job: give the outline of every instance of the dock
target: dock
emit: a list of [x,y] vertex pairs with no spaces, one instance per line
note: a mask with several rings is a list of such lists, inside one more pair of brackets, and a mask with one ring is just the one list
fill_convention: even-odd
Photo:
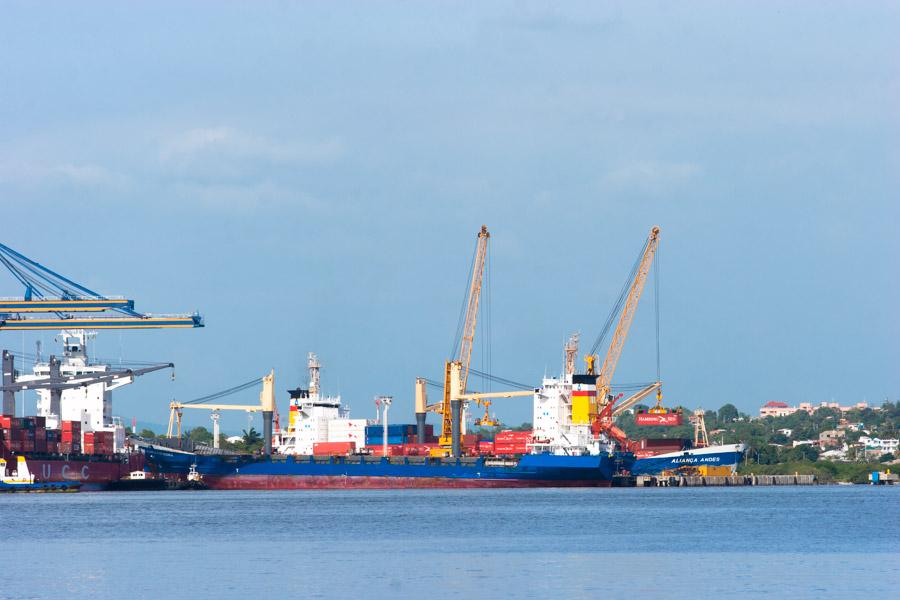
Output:
[[815,485],[819,482],[814,474],[805,475],[795,474],[793,475],[742,475],[720,476],[691,476],[687,475],[671,476],[639,476],[635,478],[635,486],[640,487],[710,487],[733,486]]

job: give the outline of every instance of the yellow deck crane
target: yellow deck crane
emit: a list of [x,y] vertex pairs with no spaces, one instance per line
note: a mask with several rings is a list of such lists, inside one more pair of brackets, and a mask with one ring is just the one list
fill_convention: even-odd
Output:
[[259,404],[253,405],[243,405],[212,403],[181,403],[174,401],[170,403],[170,414],[167,433],[168,438],[173,438],[173,429],[177,429],[177,438],[182,439],[182,413],[184,409],[196,409],[212,411],[214,447],[219,449],[219,411],[244,411],[250,413],[262,412],[264,417],[264,433],[265,447],[267,455],[271,454],[272,433],[271,421],[275,406],[274,387],[274,369],[269,374],[256,381],[262,383],[262,390],[259,397]]
[[490,235],[486,226],[482,225],[477,237],[475,257],[467,295],[465,316],[460,343],[458,358],[445,362],[443,394],[440,411],[442,418],[442,425],[439,443],[444,448],[450,448],[451,456],[461,456],[461,404],[466,387],[473,346],[488,243]]
[[[650,232],[630,286],[626,300],[602,367],[596,381],[596,397],[584,396],[573,397],[573,423],[579,417],[586,418],[591,424],[595,434],[603,432],[609,434],[621,443],[626,441],[624,434],[613,423],[613,402],[610,398],[611,382],[635,313],[658,246],[660,227],[654,226]],[[586,358],[588,374],[594,376],[596,357],[592,354]],[[661,389],[658,382],[639,393],[650,393],[650,387],[655,388],[661,401]],[[576,407],[576,403],[588,403],[587,406]]]

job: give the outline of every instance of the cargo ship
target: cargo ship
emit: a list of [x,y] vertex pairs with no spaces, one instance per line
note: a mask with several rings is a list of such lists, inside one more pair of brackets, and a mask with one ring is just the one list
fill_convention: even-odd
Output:
[[685,449],[637,459],[631,467],[631,474],[636,475],[653,475],[671,472],[693,470],[702,467],[727,467],[733,471],[742,460],[747,448],[746,444],[741,443]]
[[[272,456],[254,456],[243,454],[189,452],[150,443],[140,444],[152,473],[183,482],[194,469],[210,489],[434,488],[610,487],[616,474],[627,472],[634,460],[633,453],[618,450],[611,439],[591,437],[589,425],[571,424],[572,375],[545,380],[545,385],[528,393],[534,395],[539,428],[528,432],[501,432],[489,446],[465,430],[465,420],[461,421],[461,450],[456,454],[422,422],[415,424],[387,424],[387,411],[391,399],[381,396],[379,423],[350,418],[339,397],[320,394],[320,363],[313,353],[308,356],[309,387],[290,390],[290,417],[286,431],[276,433]],[[558,414],[569,408],[568,421],[550,423],[544,416],[552,404]]]
[[628,465],[626,456],[615,454],[575,456],[559,456],[548,454],[527,454],[517,458],[483,457],[463,457],[457,458],[413,456],[380,457],[363,454],[340,456],[298,456],[255,457],[244,455],[201,455],[155,446],[144,447],[148,463],[168,477],[180,479],[186,476],[193,465],[200,474],[203,482],[212,489],[258,489],[415,488],[610,487],[614,474]]
[[641,440],[632,444],[632,448],[637,458],[631,468],[631,474],[636,475],[685,474],[697,474],[711,472],[719,474],[733,474],[744,457],[748,446],[744,443],[711,445],[705,423],[705,414],[702,410],[695,410],[689,418],[694,427],[694,439],[664,438]]
[[[145,457],[128,443],[120,418],[112,416],[112,391],[133,382],[135,377],[148,369],[115,371],[108,365],[91,361],[88,356],[88,341],[94,334],[81,330],[65,330],[59,335],[63,345],[63,358],[59,360],[51,356],[49,361],[43,361],[37,355],[31,374],[18,374],[12,353],[3,350],[4,415],[0,416],[0,457],[13,464],[24,457],[36,483],[78,482],[82,490],[95,491],[107,489],[110,483],[127,478],[131,472],[143,470]],[[37,415],[26,417],[11,416],[13,404],[9,401],[15,387],[35,390],[37,394]],[[56,389],[49,387],[49,382],[57,382]]]

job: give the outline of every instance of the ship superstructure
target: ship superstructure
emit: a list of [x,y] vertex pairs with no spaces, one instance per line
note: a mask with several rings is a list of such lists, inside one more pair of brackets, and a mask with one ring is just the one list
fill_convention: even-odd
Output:
[[[586,409],[596,399],[596,376],[582,374],[568,373],[556,378],[544,378],[541,386],[534,394],[533,413],[534,439],[533,448],[534,452],[547,452],[559,455],[594,455],[613,452],[616,445],[603,433],[597,435],[593,433]],[[585,411],[583,415],[576,413],[577,408]],[[578,400],[583,398],[585,402],[579,404]]]
[[[129,372],[113,377],[58,391],[50,389],[37,389],[37,415],[44,417],[47,429],[59,429],[64,421],[80,421],[82,432],[112,432],[115,452],[123,452],[125,447],[125,429],[120,419],[112,414],[112,391],[134,382],[134,375]],[[88,340],[95,338],[95,333],[82,330],[65,330],[57,337],[63,344],[63,360],[37,361],[33,367],[33,375],[21,375],[17,380],[23,383],[62,378],[75,382],[82,378],[92,378],[96,380],[98,375],[113,374],[111,365],[91,362],[88,355]]]
[[362,448],[365,444],[365,428],[368,423],[366,419],[350,419],[350,409],[341,406],[341,395],[331,396],[321,394],[321,364],[315,353],[309,352],[307,360],[309,379],[308,387],[289,390],[290,397],[288,427],[284,432],[280,432],[280,439],[275,448],[278,453],[286,455],[312,455],[316,443],[337,442],[354,442],[356,448]]

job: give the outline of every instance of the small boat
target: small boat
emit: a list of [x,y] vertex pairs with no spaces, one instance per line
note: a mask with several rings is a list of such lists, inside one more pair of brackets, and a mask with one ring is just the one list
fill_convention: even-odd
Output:
[[168,484],[166,480],[162,478],[157,478],[150,476],[142,469],[137,471],[133,471],[125,478],[115,481],[110,482],[107,487],[107,491],[156,491],[168,489]]
[[7,461],[0,457],[0,492],[77,492],[82,483],[73,481],[56,481],[36,482],[33,474],[31,474],[24,456],[17,456],[17,470],[7,473]]

